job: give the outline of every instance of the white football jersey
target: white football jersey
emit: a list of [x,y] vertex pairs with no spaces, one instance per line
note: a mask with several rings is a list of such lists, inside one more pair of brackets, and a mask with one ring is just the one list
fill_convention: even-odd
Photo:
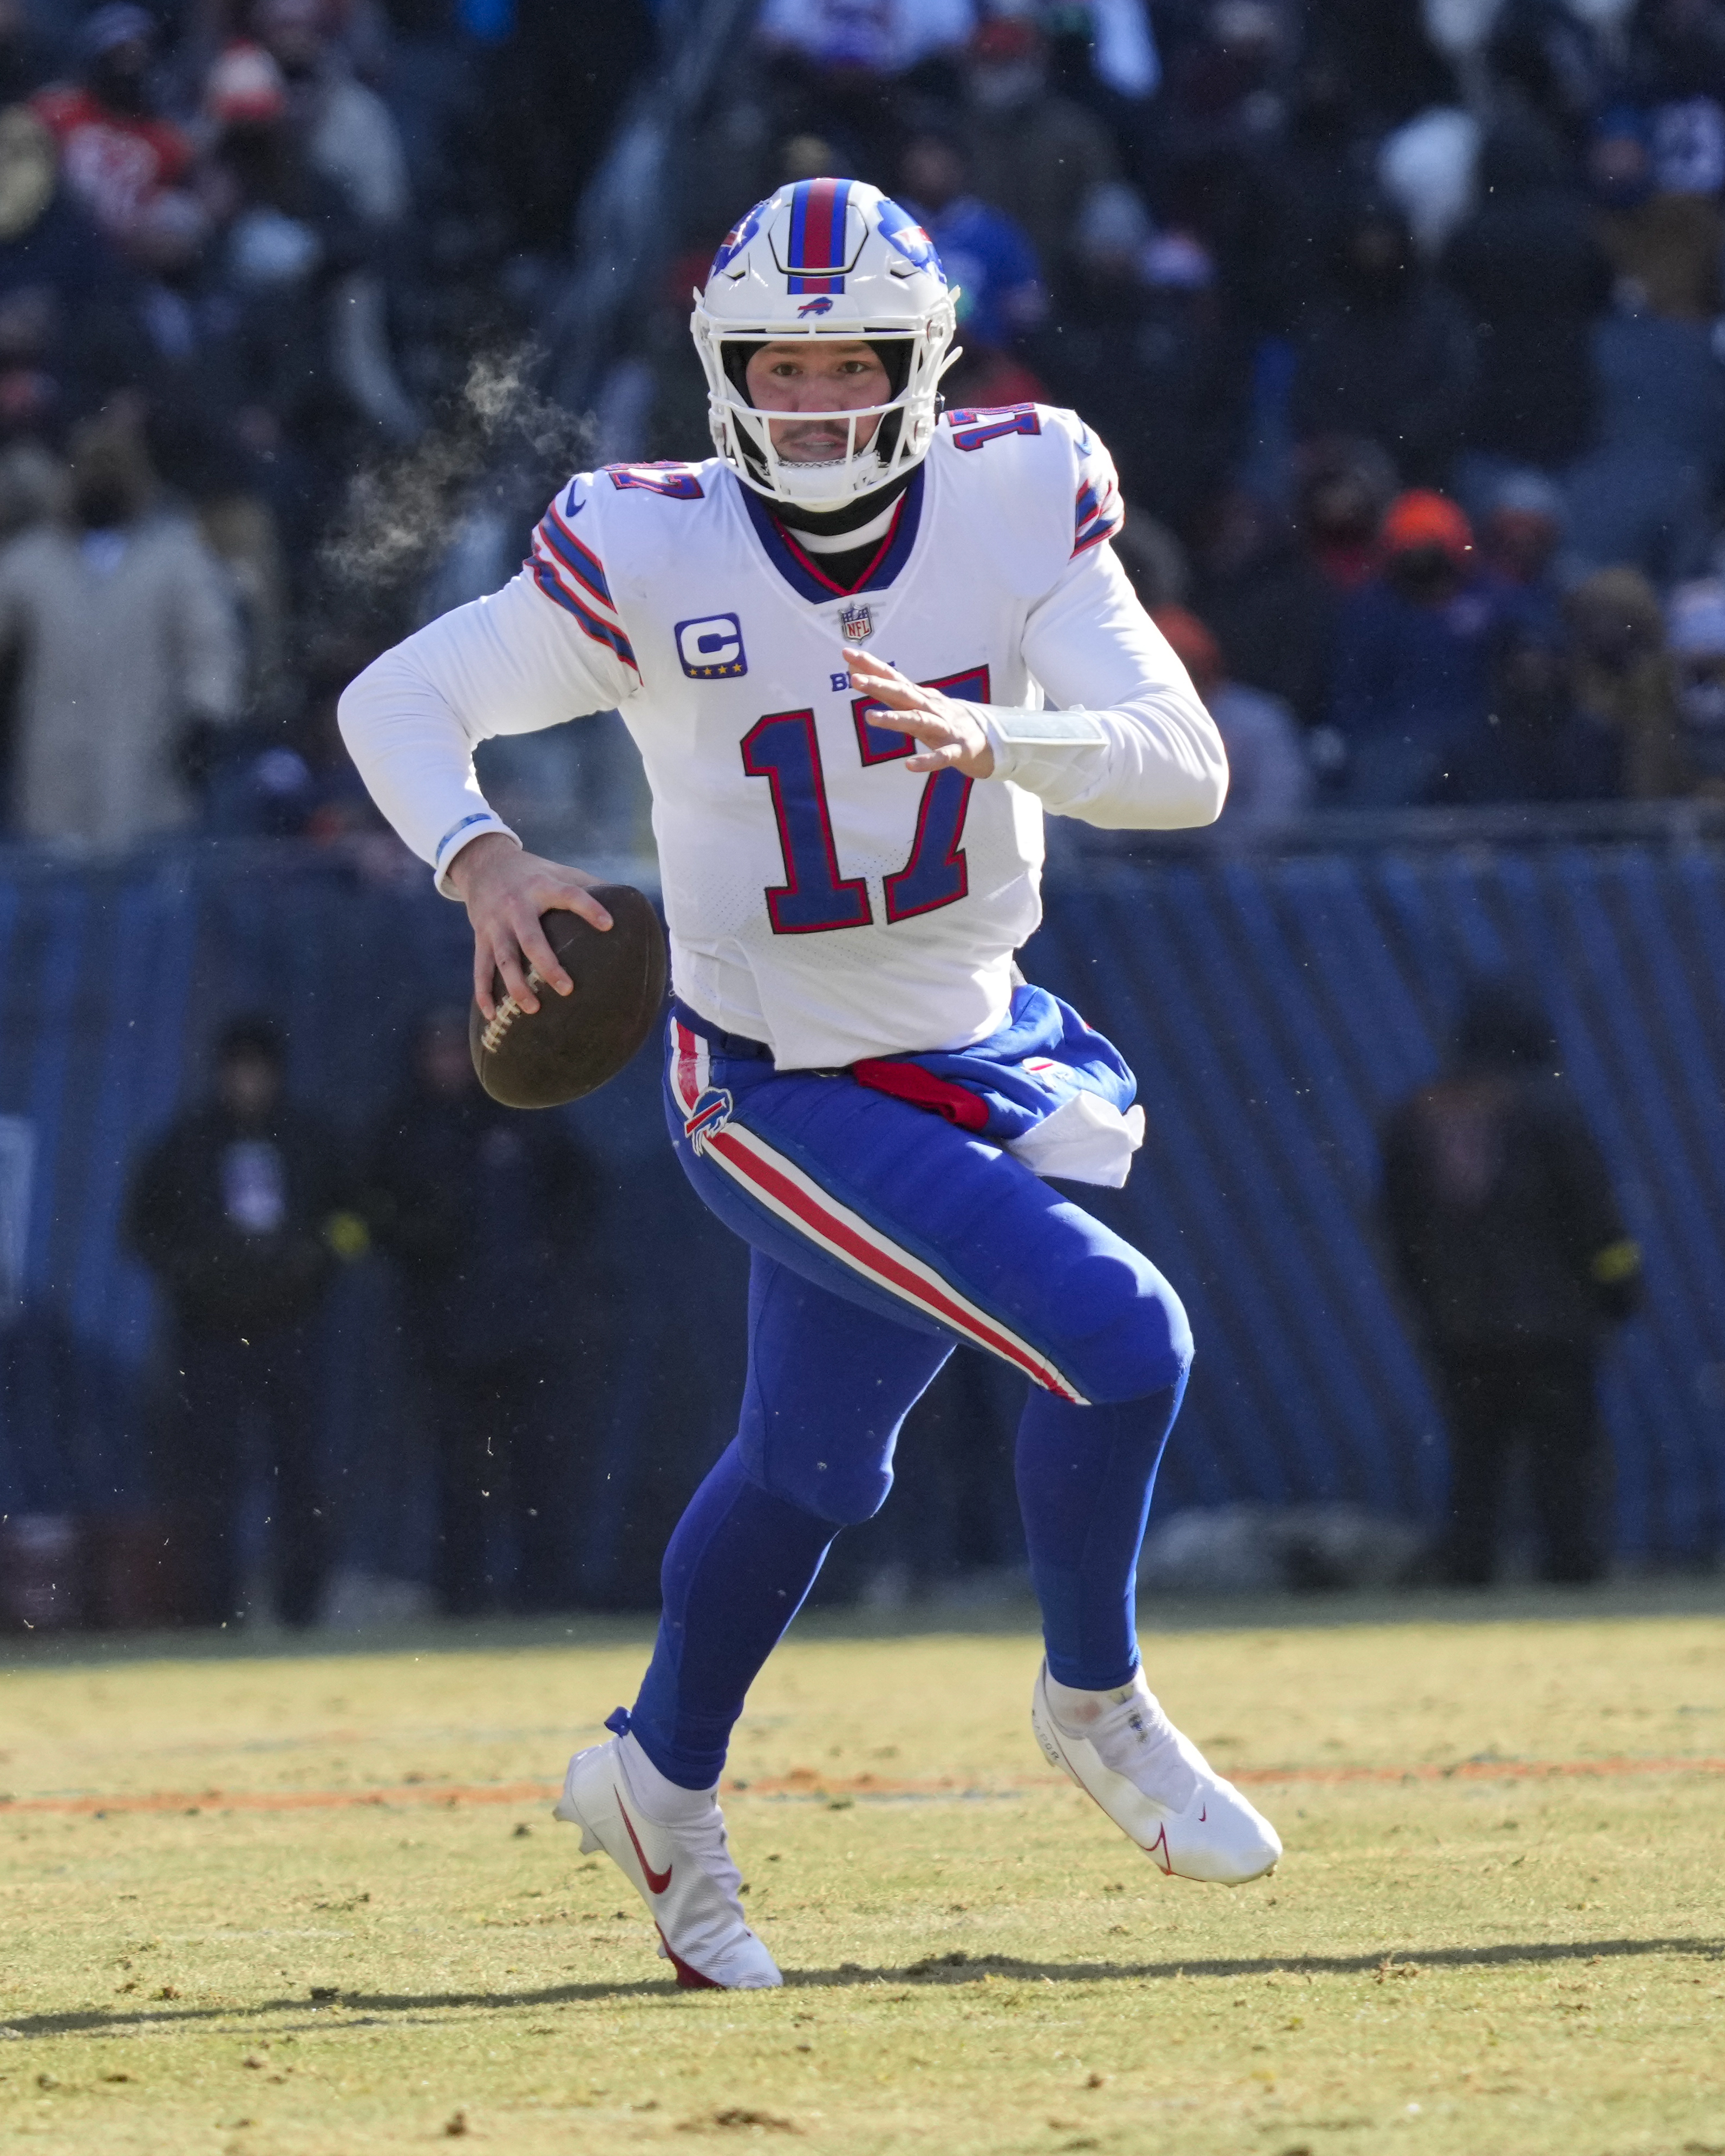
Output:
[[[547,511],[521,575],[502,593],[443,618],[379,661],[343,699],[343,730],[372,791],[408,841],[442,874],[464,843],[497,824],[472,778],[473,742],[614,706],[641,752],[651,791],[676,992],[716,1026],[768,1043],[783,1067],[839,1067],[866,1056],[963,1046],[1004,1022],[1015,950],[1038,926],[1043,803],[1103,824],[1166,827],[1211,820],[1226,786],[1222,747],[1181,665],[1138,605],[1106,543],[1122,516],[1107,453],[1070,413],[1025,406],[948,414],[855,591],[843,591],[723,463],[616,466],[576,477]],[[912,739],[873,724],[848,675],[848,654],[861,645],[911,677],[988,710],[996,777],[908,772]],[[1026,722],[1045,696],[1061,715]]]

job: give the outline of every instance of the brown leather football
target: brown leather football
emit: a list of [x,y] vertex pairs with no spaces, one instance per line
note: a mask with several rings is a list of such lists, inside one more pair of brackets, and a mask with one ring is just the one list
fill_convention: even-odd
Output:
[[592,892],[612,916],[613,928],[599,932],[577,914],[560,910],[542,915],[541,927],[574,985],[567,998],[542,987],[536,969],[528,974],[542,1007],[530,1014],[506,993],[501,977],[493,974],[496,1016],[488,1023],[475,1001],[470,1014],[470,1045],[475,1070],[486,1091],[501,1104],[519,1108],[551,1108],[579,1099],[610,1081],[632,1060],[652,1032],[665,1001],[667,983],[666,942],[654,906],[640,891],[625,885],[600,885]]

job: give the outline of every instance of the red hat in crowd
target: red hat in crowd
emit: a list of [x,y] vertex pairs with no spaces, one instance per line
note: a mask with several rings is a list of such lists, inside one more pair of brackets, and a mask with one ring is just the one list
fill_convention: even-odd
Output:
[[1042,34],[1035,23],[1020,16],[996,16],[987,18],[976,31],[969,48],[972,57],[984,63],[1007,64],[1040,55],[1045,47]]
[[260,45],[244,42],[229,47],[215,62],[206,82],[204,104],[209,117],[223,126],[268,125],[280,118],[287,105],[286,83],[274,57]]
[[1165,605],[1151,609],[1151,618],[1187,670],[1201,696],[1209,695],[1224,680],[1225,670],[1220,646],[1208,626],[1189,609],[1177,605]]
[[1395,497],[1386,513],[1378,537],[1384,553],[1389,557],[1429,550],[1441,551],[1459,567],[1466,567],[1474,545],[1472,528],[1464,511],[1445,495],[1431,490],[1409,490]]

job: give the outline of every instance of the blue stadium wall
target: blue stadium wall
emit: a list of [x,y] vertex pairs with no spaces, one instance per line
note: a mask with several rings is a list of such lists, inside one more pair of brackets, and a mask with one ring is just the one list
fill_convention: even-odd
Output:
[[[1647,1263],[1650,1306],[1609,1351],[1604,1400],[1618,1464],[1616,1547],[1630,1561],[1702,1563],[1725,1544],[1725,941],[1719,921],[1725,848],[1700,843],[1485,847],[1088,861],[1051,880],[1046,923],[1024,963],[1116,1040],[1137,1071],[1150,1132],[1127,1191],[1096,1194],[1097,1207],[1155,1257],[1189,1304],[1200,1353],[1158,1503],[1342,1500],[1431,1522],[1442,1511],[1445,1471],[1435,1408],[1383,1269],[1372,1226],[1377,1130],[1389,1104],[1432,1072],[1461,981],[1473,970],[1512,968],[1543,988],[1571,1081],[1606,1150]],[[285,844],[172,849],[95,871],[22,860],[0,867],[0,1111],[33,1127],[35,1163],[22,1299],[0,1322],[0,1510],[125,1508],[143,1496],[140,1459],[161,1342],[149,1282],[117,1250],[116,1222],[128,1159],[200,1085],[211,1036],[238,1009],[269,1009],[289,1029],[293,1091],[357,1134],[386,1104],[417,1014],[465,995],[468,953],[460,910],[347,861]],[[546,1373],[568,1432],[571,1596],[593,1602],[650,1602],[657,1545],[689,1487],[728,1435],[739,1390],[744,1260],[687,1191],[665,1144],[651,1057],[569,1116],[605,1192]],[[422,1571],[429,1529],[410,1368],[386,1266],[367,1260],[343,1279],[329,1315],[327,1439],[348,1555],[387,1570]],[[919,1495],[876,1545],[927,1569],[1009,1555],[1013,1534],[1007,1457],[1015,1380],[962,1356],[906,1430],[901,1466]],[[988,1491],[981,1517],[957,1491],[980,1478]]]

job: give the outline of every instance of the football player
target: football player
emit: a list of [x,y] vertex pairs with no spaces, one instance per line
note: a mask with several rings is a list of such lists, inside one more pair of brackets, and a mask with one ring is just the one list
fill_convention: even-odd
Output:
[[1108,543],[1122,516],[1108,454],[1072,413],[1034,406],[942,412],[938,387],[955,332],[954,303],[932,244],[902,208],[867,184],[828,177],[789,186],[752,210],[723,242],[693,316],[718,454],[703,463],[617,465],[575,477],[552,502],[512,583],[431,624],[371,665],[342,700],[345,738],[381,808],[473,921],[475,995],[489,1017],[494,968],[524,1010],[570,985],[538,925],[556,907],[609,925],[583,872],[527,855],[477,789],[475,742],[617,708],[649,775],[674,968],[665,1086],[670,1135],[696,1191],[751,1247],[748,1374],[737,1435],[694,1496],[666,1550],[660,1635],[636,1702],[571,1763],[557,1814],[618,1863],[646,1903],[682,1984],[754,1989],[782,1979],[743,1915],[716,1794],[729,1736],[752,1679],[804,1599],[835,1534],[882,1504],[901,1420],[957,1343],[1001,1357],[1029,1380],[1014,1467],[1046,1647],[1031,1711],[1040,1745],[1167,1873],[1236,1884],[1266,1873],[1281,1853],[1274,1830],[1165,1717],[1139,1666],[1134,1574],[1158,1459],[1185,1384],[1192,1345],[1182,1305],[1151,1263],[1043,1178],[1120,1183],[1143,1127],[1124,1062],[1076,1013],[1019,975],[1013,954],[1037,927],[1045,809],[1111,828],[1186,828],[1213,821],[1227,788],[1221,741],[1183,670],[1136,600]]

